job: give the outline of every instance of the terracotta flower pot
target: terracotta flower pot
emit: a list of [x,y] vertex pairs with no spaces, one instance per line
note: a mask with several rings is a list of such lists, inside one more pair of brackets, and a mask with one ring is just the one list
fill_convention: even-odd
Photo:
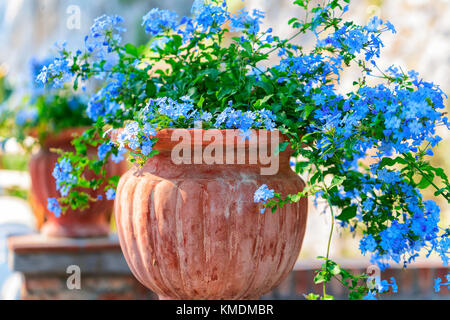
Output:
[[[129,266],[137,279],[162,299],[256,299],[269,292],[281,283],[292,269],[299,255],[305,230],[307,217],[307,198],[298,203],[288,205],[274,213],[269,210],[263,215],[260,211],[263,205],[254,203],[254,193],[263,183],[284,195],[301,191],[305,184],[291,169],[289,163],[291,151],[287,150],[279,154],[279,170],[275,175],[261,176],[261,164],[228,164],[174,164],[170,153],[177,143],[171,141],[172,130],[163,130],[158,133],[159,140],[155,148],[161,152],[149,160],[142,168],[134,167],[122,176],[119,183],[115,205],[115,215],[121,246]],[[229,152],[243,150],[234,145],[223,153],[224,159]],[[205,133],[198,129],[189,131],[194,140],[194,131]],[[224,133],[235,130],[220,130]],[[205,142],[201,147],[205,151]],[[261,130],[256,133],[261,137]],[[189,142],[190,149],[194,142]],[[250,147],[248,142],[245,151]]]
[[[54,237],[69,237],[73,238],[94,237],[101,237],[109,234],[110,226],[110,221],[113,205],[113,201],[104,200],[93,203],[90,208],[82,211],[76,210],[69,210],[58,218],[51,212],[47,208],[47,199],[61,197],[56,188],[56,184],[52,173],[59,155],[50,151],[51,148],[59,148],[66,151],[74,150],[70,143],[74,133],[82,133],[85,129],[70,129],[62,132],[46,139],[43,143],[39,152],[31,157],[29,167],[31,178],[31,191],[30,200],[33,210],[38,217],[44,215],[46,220],[41,229],[41,233],[47,236]],[[108,175],[119,175],[126,171],[126,164],[122,163],[118,164],[110,163],[108,169]],[[91,192],[91,196],[95,197],[102,193],[98,192]],[[93,149],[88,152],[97,152]]]

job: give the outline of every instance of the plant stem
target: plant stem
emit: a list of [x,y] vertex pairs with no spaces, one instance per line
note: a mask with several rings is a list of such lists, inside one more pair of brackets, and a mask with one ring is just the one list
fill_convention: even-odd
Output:
[[[330,252],[332,238],[334,231],[335,220],[334,216],[333,207],[330,199],[330,195],[327,188],[323,174],[323,173],[316,164],[314,164],[321,176],[321,181],[323,186],[323,190],[326,196],[331,215],[331,227],[327,245],[326,260],[325,264],[327,276],[328,276],[328,268]],[[326,285],[327,281],[323,281],[323,297],[325,298],[327,294],[326,293]]]
[[[331,227],[328,241],[327,245],[326,262],[326,269],[328,274],[328,267],[330,251],[332,238],[334,232],[334,228],[335,220],[332,205],[330,200],[328,196],[330,195],[326,191],[328,204],[330,208],[331,218]],[[326,293],[326,282],[324,282],[323,285],[323,293],[325,299]]]

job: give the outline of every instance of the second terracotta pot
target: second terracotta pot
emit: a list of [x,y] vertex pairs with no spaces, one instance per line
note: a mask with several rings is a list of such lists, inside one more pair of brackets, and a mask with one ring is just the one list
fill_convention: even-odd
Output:
[[[152,158],[141,168],[135,167],[122,176],[119,183],[115,205],[115,214],[121,247],[130,268],[138,280],[163,299],[256,299],[272,290],[281,283],[292,269],[298,257],[304,236],[307,218],[307,198],[297,203],[288,205],[272,214],[269,209],[265,214],[260,214],[261,204],[254,204],[254,193],[263,183],[284,195],[300,192],[304,187],[304,183],[291,169],[289,164],[290,150],[283,151],[279,157],[279,170],[271,175],[261,175],[261,163],[251,164],[247,161],[243,164],[175,164],[171,152],[184,143],[193,149],[195,132],[205,134],[203,130],[190,130],[191,142],[172,142],[173,129],[158,132],[159,141],[155,147],[160,153]],[[239,147],[232,146],[224,152],[224,159],[232,151],[238,152]],[[206,144],[201,146],[205,151]]]
[[[51,212],[47,208],[47,199],[61,197],[56,188],[56,184],[52,173],[59,155],[49,150],[52,148],[58,148],[68,152],[74,150],[70,143],[74,134],[83,132],[83,129],[73,129],[63,131],[49,139],[46,139],[38,153],[31,157],[29,167],[32,187],[31,188],[30,202],[33,210],[36,216],[45,216],[45,222],[41,229],[41,233],[50,237],[68,237],[72,238],[99,237],[108,236],[110,229],[110,221],[113,205],[113,201],[104,200],[93,203],[90,208],[83,210],[69,210],[58,218]],[[111,162],[108,165],[107,171],[109,176],[122,174],[126,169],[126,163],[115,164]],[[101,192],[91,192],[91,197],[97,197]],[[93,149],[88,152],[94,153],[97,152]]]

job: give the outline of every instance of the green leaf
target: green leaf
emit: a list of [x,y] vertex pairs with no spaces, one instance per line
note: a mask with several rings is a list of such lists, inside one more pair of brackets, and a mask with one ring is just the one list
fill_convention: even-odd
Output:
[[287,141],[283,141],[285,142],[280,143],[275,151],[275,155],[277,155],[281,152],[285,151],[287,147],[290,143]]
[[342,183],[348,178],[344,176],[335,176],[332,178],[331,185],[329,187],[330,189],[334,187],[342,185]]
[[297,0],[293,2],[295,3],[293,4],[295,4],[304,8],[307,9],[307,8],[309,1],[310,0]]
[[257,100],[257,102],[255,104],[256,107],[259,107],[263,105],[270,99],[273,97],[273,94],[271,94],[266,96],[262,99]]
[[321,296],[313,293],[309,293],[311,294],[305,295],[305,299],[308,300],[312,301],[317,300],[319,300],[320,297]]
[[266,81],[257,81],[255,85],[264,89],[264,90],[268,95],[273,94],[274,90],[274,88],[272,84],[270,82]]
[[436,196],[441,196],[439,195],[443,194],[446,189],[447,188],[442,188],[440,189],[433,194]]
[[157,91],[157,89],[155,85],[152,81],[147,81],[145,90],[146,92],[147,97],[154,97],[156,95]]
[[343,209],[341,213],[337,218],[338,219],[342,221],[348,221],[353,218],[356,217],[357,211],[357,206],[353,205]]
[[245,49],[248,54],[252,54],[252,47],[250,42],[248,41],[244,41],[246,42],[241,43],[241,46]]
[[426,189],[431,183],[432,179],[427,178],[429,179],[427,179],[424,175],[418,184],[417,187],[420,189]]
[[197,106],[201,109],[202,109],[204,101],[205,101],[205,98],[202,96],[201,96],[198,103],[197,102]]
[[332,267],[330,269],[331,274],[335,275],[335,276],[340,274],[341,273],[341,269],[339,265],[335,264],[336,265],[332,265]]
[[306,105],[305,108],[304,113],[304,117],[303,115],[304,120],[307,120],[311,113],[315,110],[315,106],[313,105]]
[[129,43],[128,43],[123,47],[125,48],[125,52],[137,58],[139,57],[139,52],[137,48],[133,45]]
[[298,18],[294,18],[296,17],[292,18],[288,21],[289,26],[290,25],[295,22],[298,21]]
[[314,283],[317,284],[318,284],[322,283],[326,281],[326,272],[322,270],[319,272],[318,272],[314,279]]

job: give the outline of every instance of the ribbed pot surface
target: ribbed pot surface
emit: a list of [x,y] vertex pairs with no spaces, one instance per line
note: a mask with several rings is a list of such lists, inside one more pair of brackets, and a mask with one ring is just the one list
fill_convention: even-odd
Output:
[[260,165],[216,164],[174,164],[170,152],[175,145],[168,140],[171,130],[166,130],[157,134],[160,139],[156,147],[161,153],[149,160],[142,168],[134,167],[122,176],[119,183],[115,205],[115,214],[121,246],[129,266],[138,280],[163,299],[256,299],[272,290],[281,283],[292,269],[298,257],[305,231],[307,216],[307,198],[302,199],[299,203],[287,205],[273,213],[268,209],[265,214],[260,214],[261,204],[254,204],[253,195],[262,184],[266,184],[277,192],[285,195],[300,192],[304,187],[304,183],[289,167],[290,151],[280,153],[280,169],[275,175],[261,176]]

